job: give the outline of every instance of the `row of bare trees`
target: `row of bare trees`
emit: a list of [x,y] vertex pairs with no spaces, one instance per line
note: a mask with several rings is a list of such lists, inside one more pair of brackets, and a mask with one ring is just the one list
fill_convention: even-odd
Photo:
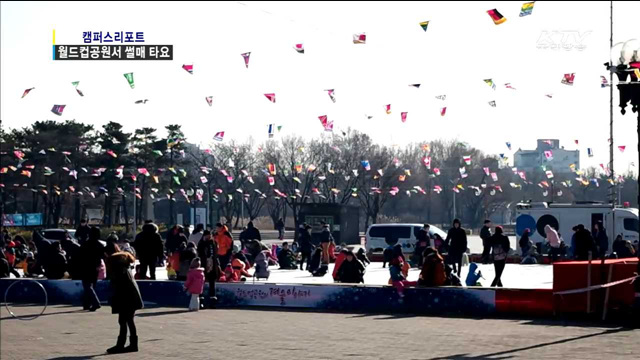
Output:
[[[141,128],[127,134],[120,123],[110,122],[100,129],[73,121],[60,122],[42,121],[25,128],[0,132],[2,213],[42,212],[47,226],[58,226],[63,217],[79,221],[85,208],[101,208],[104,213],[103,224],[110,225],[123,217],[128,224],[134,201],[138,223],[150,216],[148,202],[166,199],[169,209],[169,223],[175,223],[176,202],[188,202],[191,207],[209,207],[210,223],[224,217],[229,225],[237,227],[242,214],[251,219],[268,214],[275,223],[280,217],[291,216],[298,227],[300,207],[306,203],[332,203],[359,206],[365,227],[378,221],[381,215],[394,216],[409,221],[449,222],[455,215],[474,228],[494,212],[507,209],[518,201],[548,201],[605,200],[609,185],[594,169],[587,169],[581,176],[587,183],[577,182],[575,173],[553,168],[556,177],[549,179],[542,168],[522,176],[501,159],[454,140],[437,140],[392,147],[374,143],[368,135],[354,130],[310,140],[299,137],[278,138],[258,144],[250,140],[242,143],[233,141],[219,142],[203,148],[191,145],[179,125],[165,126],[165,136],[160,136],[155,128]],[[634,202],[637,188],[623,185],[622,198]]]

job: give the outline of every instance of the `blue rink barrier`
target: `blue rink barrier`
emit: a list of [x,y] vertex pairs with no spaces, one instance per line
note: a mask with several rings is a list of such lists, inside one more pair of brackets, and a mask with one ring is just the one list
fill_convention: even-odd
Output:
[[[219,308],[253,307],[304,308],[323,310],[373,312],[450,313],[476,316],[496,313],[496,290],[488,289],[443,287],[437,288],[406,288],[404,298],[400,298],[394,288],[388,286],[340,285],[294,285],[282,284],[218,283],[216,287]],[[137,280],[145,306],[172,307],[188,307],[190,295],[183,291],[183,282],[156,280]],[[4,295],[8,286],[15,281],[36,281],[43,285],[48,294],[49,304],[60,304],[81,305],[83,290],[81,281],[71,280],[50,280],[0,279],[0,301],[4,301]],[[36,303],[42,301],[43,295],[33,286],[18,284],[11,289],[8,300],[12,302]],[[108,304],[110,290],[108,281],[99,281],[96,287],[96,293],[103,304]],[[208,295],[208,283],[203,292]]]

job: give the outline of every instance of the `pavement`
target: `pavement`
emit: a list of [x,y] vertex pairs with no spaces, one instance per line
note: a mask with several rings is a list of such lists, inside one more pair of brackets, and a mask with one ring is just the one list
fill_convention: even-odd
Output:
[[[0,310],[0,359],[7,360],[43,359],[49,360],[68,359],[226,359],[230,358],[251,359],[509,359],[638,359],[640,330],[589,323],[552,320],[472,319],[416,316],[404,314],[365,314],[235,309],[207,310],[189,312],[184,309],[152,308],[139,311],[135,319],[138,331],[140,353],[105,356],[105,350],[115,344],[118,328],[116,315],[112,315],[110,307],[104,307],[94,313],[84,312],[77,307],[57,306],[48,308],[45,314],[34,320],[26,321],[11,318],[4,307]],[[20,308],[23,313],[39,312],[41,307]]]

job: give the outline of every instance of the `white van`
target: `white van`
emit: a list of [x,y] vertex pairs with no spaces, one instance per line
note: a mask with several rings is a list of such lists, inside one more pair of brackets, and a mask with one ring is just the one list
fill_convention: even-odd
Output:
[[592,231],[596,223],[601,221],[606,229],[609,240],[609,252],[612,248],[612,244],[618,234],[622,235],[623,239],[633,243],[639,239],[639,220],[638,209],[613,207],[608,204],[589,202],[578,202],[571,204],[536,202],[534,203],[519,203],[516,207],[516,231],[518,240],[526,227],[530,230],[530,238],[534,243],[545,241],[544,226],[549,225],[556,229],[562,235],[567,246],[569,246],[573,234],[572,227],[578,224],[583,224],[587,230]]
[[[367,253],[381,252],[388,247],[398,244],[402,246],[404,253],[412,253],[417,241],[417,234],[422,228],[424,224],[375,224],[370,226],[367,230],[365,238],[365,246]],[[440,235],[444,241],[447,234],[436,226],[430,225],[429,233],[433,237],[436,233]]]

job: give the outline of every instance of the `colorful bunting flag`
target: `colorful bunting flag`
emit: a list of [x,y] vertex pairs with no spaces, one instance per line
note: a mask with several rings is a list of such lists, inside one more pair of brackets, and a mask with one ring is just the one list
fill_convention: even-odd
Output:
[[593,157],[593,152],[591,148],[587,148],[588,157]]
[[608,80],[607,80],[605,76],[600,76],[601,78],[601,88],[605,88],[605,87],[609,86]]
[[429,21],[422,21],[424,22],[420,22],[419,24],[424,31],[426,32],[428,27]]
[[50,112],[52,112],[57,115],[60,116],[61,116],[64,109],[66,105],[54,105]]
[[365,44],[366,42],[366,34],[364,33],[357,33],[353,35],[353,43],[356,44]]
[[385,106],[385,110],[387,114],[391,114],[391,106],[392,105],[388,104],[386,105]]
[[531,2],[527,2],[523,4],[519,15],[520,17],[527,16],[532,14],[533,6],[534,8],[535,1]]
[[[370,171],[371,169],[370,164],[368,160],[363,160],[362,159],[361,164],[365,169],[366,171]],[[357,174],[354,175],[357,176]]]
[[218,132],[215,134],[213,139],[216,141],[223,141],[225,132],[223,130],[222,132]]
[[430,169],[431,167],[431,157],[429,156],[426,156],[422,157],[422,162],[427,169]]
[[445,116],[447,107],[443,107],[440,112],[441,116]]
[[301,54],[304,54],[304,48],[303,44],[295,44],[294,47],[295,51]]
[[507,146],[510,151],[511,149],[511,143],[510,142],[506,142],[506,146]]
[[619,149],[622,154],[626,148],[626,146],[618,146],[618,150]]
[[564,74],[563,78],[560,83],[571,86],[574,84],[575,74],[576,73],[566,73],[568,74]]
[[207,96],[205,99],[210,107],[212,107],[213,97],[214,96]]
[[186,71],[191,74],[193,74],[193,65],[183,65],[182,68]]
[[406,122],[408,112],[401,112],[401,120],[403,123]]
[[463,156],[463,159],[466,165],[471,165],[471,156],[469,155],[465,156]]
[[491,9],[493,10],[488,10],[487,13],[489,14],[493,21],[495,25],[498,25],[504,23],[507,19],[502,16],[498,11],[497,9]]
[[505,87],[509,89],[516,90],[514,87],[512,87],[510,83],[505,83]]
[[494,101],[489,101],[488,104],[492,107],[496,107],[496,102]]

